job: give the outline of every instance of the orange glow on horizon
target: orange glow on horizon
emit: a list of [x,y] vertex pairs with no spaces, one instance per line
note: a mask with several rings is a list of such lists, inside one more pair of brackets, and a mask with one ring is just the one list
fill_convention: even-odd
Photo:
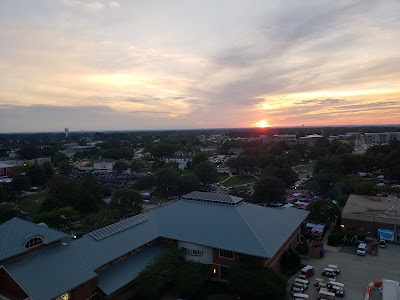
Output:
[[270,127],[270,124],[265,120],[261,120],[257,122],[256,121],[255,126],[259,128],[263,128]]

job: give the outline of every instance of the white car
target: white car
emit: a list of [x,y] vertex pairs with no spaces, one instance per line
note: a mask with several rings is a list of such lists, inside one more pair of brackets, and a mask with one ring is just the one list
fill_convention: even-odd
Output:
[[368,247],[366,243],[360,243],[357,249],[357,255],[361,255],[365,256],[368,250]]

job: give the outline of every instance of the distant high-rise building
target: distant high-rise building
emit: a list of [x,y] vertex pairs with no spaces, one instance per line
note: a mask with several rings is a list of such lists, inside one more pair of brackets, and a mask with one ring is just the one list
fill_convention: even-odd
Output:
[[390,140],[395,140],[400,141],[400,132],[382,132],[380,133],[365,133],[364,136],[364,142],[367,144],[386,144],[390,142]]

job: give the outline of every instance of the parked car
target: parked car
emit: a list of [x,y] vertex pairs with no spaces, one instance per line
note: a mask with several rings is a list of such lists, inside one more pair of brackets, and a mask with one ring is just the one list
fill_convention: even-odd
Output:
[[385,248],[386,246],[386,241],[383,239],[382,238],[379,242],[379,247],[381,248]]
[[366,243],[360,243],[357,249],[357,255],[361,255],[365,256],[368,250],[368,247]]

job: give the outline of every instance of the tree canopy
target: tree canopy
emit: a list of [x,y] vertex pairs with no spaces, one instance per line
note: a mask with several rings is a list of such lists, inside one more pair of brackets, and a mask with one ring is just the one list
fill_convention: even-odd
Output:
[[142,209],[143,199],[141,195],[138,191],[131,189],[120,189],[115,191],[112,195],[112,199],[110,203],[110,208],[118,212],[121,218],[126,218],[130,214],[139,214]]
[[217,170],[213,163],[206,161],[207,162],[203,162],[199,163],[195,168],[194,171],[196,175],[200,180],[204,184],[213,183],[217,181],[218,173],[217,175]]
[[308,216],[308,219],[312,222],[320,224],[329,225],[332,223],[336,222],[337,219],[340,214],[340,210],[339,210],[338,206],[331,201],[327,200],[318,200],[316,201],[311,203],[307,206],[307,210],[311,211],[310,212]]
[[277,178],[272,176],[266,176],[257,181],[254,186],[253,201],[257,203],[265,203],[280,202],[285,192],[285,188],[281,181]]
[[269,268],[265,268],[262,266],[250,261],[243,261],[233,264],[230,270],[229,280],[231,289],[247,299],[284,299],[286,292],[286,288],[287,278]]

